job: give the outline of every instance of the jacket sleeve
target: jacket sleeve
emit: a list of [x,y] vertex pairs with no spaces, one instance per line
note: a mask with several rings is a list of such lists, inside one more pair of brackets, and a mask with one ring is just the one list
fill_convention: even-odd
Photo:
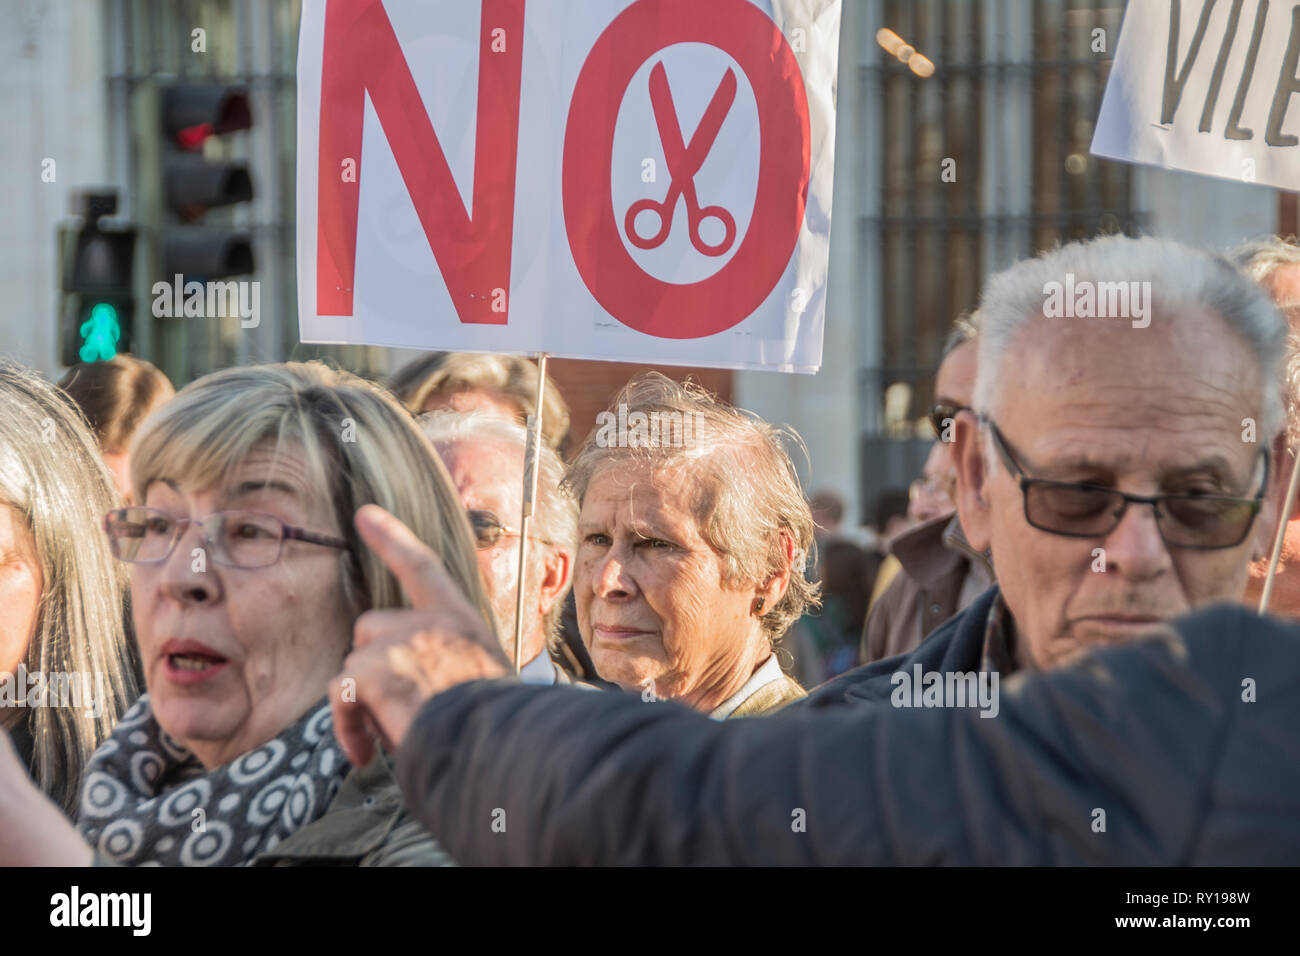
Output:
[[1084,664],[1001,686],[994,717],[972,708],[920,709],[879,705],[845,711],[785,713],[755,720],[718,723],[671,703],[644,704],[635,695],[597,694],[480,681],[451,689],[426,703],[399,751],[397,773],[409,806],[459,862],[474,864],[827,865],[1120,863],[1142,865],[1188,862],[1204,824],[1216,768],[1225,751],[1226,711],[1240,690],[1242,642],[1211,633],[1198,636],[1202,654],[1189,656],[1181,639],[1152,639],[1096,655]]
[[422,824],[404,814],[399,820],[380,847],[362,858],[360,865],[364,867],[410,867],[455,866],[454,862],[431,836]]

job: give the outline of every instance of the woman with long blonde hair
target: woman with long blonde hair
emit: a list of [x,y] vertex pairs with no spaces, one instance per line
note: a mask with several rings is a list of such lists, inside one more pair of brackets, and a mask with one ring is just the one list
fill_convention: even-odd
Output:
[[145,421],[130,448],[135,505],[110,511],[103,528],[114,556],[130,567],[135,634],[147,690],[91,760],[73,825],[29,788],[22,787],[0,734],[0,864],[247,865],[382,865],[446,863],[445,853],[402,805],[389,754],[378,750],[367,766],[351,768],[334,735],[328,691],[357,639],[381,640],[387,617],[411,603],[397,577],[361,537],[354,520],[367,505],[384,509],[427,546],[486,627],[494,625],[478,570],[468,518],[437,455],[408,412],[380,387],[314,362],[221,370],[191,383]]
[[75,807],[84,764],[139,693],[125,621],[126,571],[113,557],[100,526],[105,513],[119,502],[109,473],[102,463],[95,439],[69,400],[35,373],[6,362],[0,364],[0,608],[0,727],[9,732],[27,769],[41,790],[66,811]]

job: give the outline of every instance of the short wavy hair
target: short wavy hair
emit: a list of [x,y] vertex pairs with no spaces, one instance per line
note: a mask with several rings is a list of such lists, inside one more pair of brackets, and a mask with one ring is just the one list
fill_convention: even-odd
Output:
[[[729,405],[694,383],[679,383],[659,373],[649,373],[631,381],[615,396],[608,414],[630,422],[636,414],[657,414],[656,421],[693,422],[691,440],[667,440],[629,445],[608,441],[603,427],[594,428],[570,466],[564,482],[580,505],[596,472],[615,462],[642,462],[656,469],[686,467],[695,478],[696,497],[692,507],[705,540],[725,561],[724,585],[736,587],[761,584],[784,569],[785,559],[780,535],[788,533],[795,547],[788,588],[762,618],[763,629],[773,645],[805,611],[818,606],[820,585],[808,579],[806,571],[814,546],[814,519],[786,445],[787,441],[807,453],[800,436],[788,426],[775,426],[748,412]],[[675,431],[675,437],[688,433],[684,427]]]
[[[1246,275],[1272,294],[1271,284],[1274,273],[1285,268],[1300,267],[1300,246],[1294,237],[1269,236],[1245,243],[1229,251],[1226,256]],[[1300,301],[1283,301],[1275,303],[1288,321],[1287,339],[1282,371],[1283,399],[1286,410],[1288,443],[1293,449],[1300,444]]]
[[131,447],[133,488],[137,501],[144,501],[148,484],[164,477],[202,488],[224,481],[254,448],[270,442],[277,451],[287,443],[303,451],[317,487],[332,506],[347,549],[340,552],[340,583],[346,601],[358,615],[368,609],[410,606],[397,578],[360,539],[352,519],[362,505],[373,502],[393,514],[440,557],[448,573],[488,622],[495,625],[478,571],[470,526],[446,470],[410,415],[384,389],[347,372],[310,362],[232,368],[209,374],[188,385],[143,424]]

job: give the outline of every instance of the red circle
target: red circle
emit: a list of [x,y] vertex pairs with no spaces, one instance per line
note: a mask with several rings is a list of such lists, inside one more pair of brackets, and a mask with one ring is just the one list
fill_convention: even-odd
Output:
[[[617,16],[595,42],[577,79],[566,124],[563,164],[563,202],[567,235],[576,266],[592,295],[610,315],[632,328],[657,337],[683,339],[712,335],[737,325],[757,309],[783,276],[796,245],[803,219],[810,169],[810,135],[807,101],[797,60],[775,22],[747,0],[639,0]],[[731,260],[711,277],[689,284],[665,282],[643,271],[622,243],[612,202],[611,167],[615,124],[625,91],[642,64],[665,46],[688,42],[706,43],[726,51],[745,72],[757,102],[761,151],[754,209],[743,241]],[[691,130],[682,130],[683,139],[689,142]]]

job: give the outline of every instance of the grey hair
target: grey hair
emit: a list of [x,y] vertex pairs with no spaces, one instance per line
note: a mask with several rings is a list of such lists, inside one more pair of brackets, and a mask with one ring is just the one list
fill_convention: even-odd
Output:
[[1287,239],[1277,236],[1269,236],[1249,241],[1238,246],[1226,253],[1226,257],[1244,274],[1258,283],[1264,284],[1277,269],[1288,266],[1300,266],[1300,246],[1294,239]]
[[21,661],[30,672],[94,682],[94,712],[80,704],[33,707],[28,718],[34,746],[32,771],[40,788],[69,814],[76,808],[81,774],[90,755],[106,739],[121,714],[138,695],[126,615],[127,571],[113,556],[100,522],[108,511],[121,505],[111,478],[100,457],[96,439],[69,398],[31,371],[5,361],[0,362],[0,504],[14,507],[34,539],[43,582],[35,633]]
[[[540,536],[550,540],[557,548],[569,555],[571,568],[576,556],[578,514],[578,503],[563,484],[565,465],[553,447],[543,440],[539,452],[538,499],[534,514]],[[472,410],[467,412],[436,411],[423,414],[418,419],[420,428],[432,444],[499,442],[518,449],[522,457],[526,453],[528,436],[525,427],[484,411]],[[557,636],[567,587],[547,616],[546,625],[547,637]],[[502,520],[512,524],[518,517],[501,515]],[[518,477],[522,484],[522,472]]]
[[[1243,273],[1265,288],[1275,273],[1281,268],[1300,267],[1300,245],[1293,239],[1287,239],[1277,236],[1268,236],[1245,243],[1229,251],[1226,255]],[[1276,303],[1285,311],[1289,327],[1282,373],[1283,399],[1287,418],[1288,444],[1293,448],[1300,444],[1300,301]]]
[[685,465],[695,479],[696,499],[692,504],[703,538],[725,559],[724,583],[733,586],[761,584],[786,569],[786,561],[780,538],[782,531],[792,537],[794,554],[787,591],[760,619],[772,646],[807,609],[818,607],[820,586],[806,577],[806,565],[814,545],[814,522],[794,465],[785,446],[787,440],[806,452],[802,440],[793,429],[771,425],[757,416],[721,401],[694,383],[679,383],[659,373],[648,373],[629,382],[614,399],[605,417],[630,422],[637,415],[694,424],[692,438],[687,440],[685,427],[675,432],[680,441],[609,441],[608,425],[594,428],[571,464],[565,480],[580,504],[595,473],[616,460],[643,463],[657,470]]
[[975,311],[961,313],[953,322],[942,349],[940,360],[941,362],[964,344],[977,340],[979,333],[979,312]]
[[[535,412],[539,370],[535,362],[520,356],[482,353],[436,352],[409,362],[390,377],[388,387],[408,409],[418,416],[431,396],[466,390],[482,389],[498,393],[517,407],[521,425]],[[570,428],[570,411],[555,381],[548,377],[544,384],[542,433],[546,443],[557,449],[564,447]]]
[[1034,258],[1023,260],[988,279],[980,304],[980,345],[974,399],[977,410],[995,414],[994,401],[1002,379],[1006,356],[1020,332],[1030,322],[1044,317],[1045,290],[1049,283],[1059,283],[1070,272],[1080,281],[1107,282],[1130,281],[1151,282],[1150,302],[1159,302],[1161,311],[1175,320],[1183,313],[1204,308],[1220,316],[1250,349],[1260,370],[1261,432],[1270,437],[1282,428],[1283,408],[1277,390],[1266,384],[1277,381],[1286,332],[1281,315],[1260,287],[1241,274],[1224,257],[1168,240],[1145,237],[1106,236],[1083,242],[1068,243]]

